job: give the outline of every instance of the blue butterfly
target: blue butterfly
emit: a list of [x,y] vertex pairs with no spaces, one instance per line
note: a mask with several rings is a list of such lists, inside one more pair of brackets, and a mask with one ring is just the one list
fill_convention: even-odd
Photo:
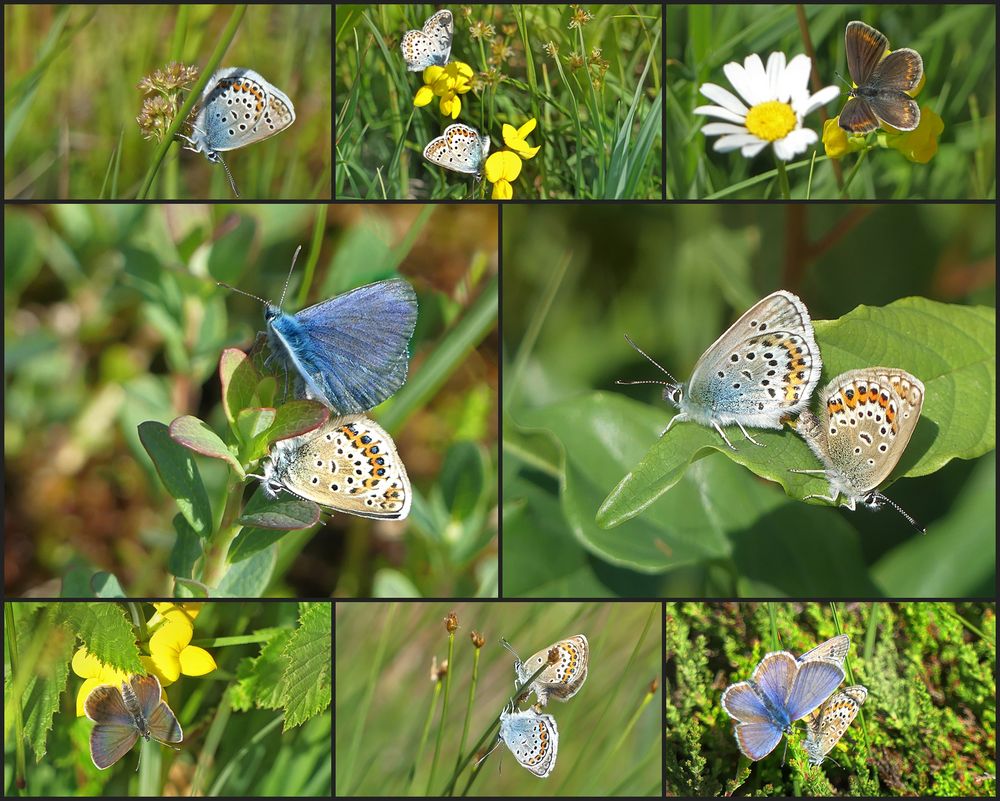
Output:
[[355,414],[369,410],[387,399],[406,381],[409,360],[408,345],[416,324],[417,302],[414,290],[405,279],[391,279],[365,285],[291,315],[272,303],[266,303],[265,316],[270,351],[289,368],[294,368],[304,383],[306,396],[322,402],[338,415]]
[[799,662],[790,652],[769,652],[758,664],[750,679],[730,685],[722,696],[722,707],[735,722],[734,732],[740,751],[751,760],[762,760],[776,747],[784,734],[791,732],[793,722],[808,715],[827,700],[846,677],[838,661],[825,656],[809,656],[808,660]]

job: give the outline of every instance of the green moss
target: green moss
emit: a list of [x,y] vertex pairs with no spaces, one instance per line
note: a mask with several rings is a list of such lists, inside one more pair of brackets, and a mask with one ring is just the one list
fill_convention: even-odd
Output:
[[[668,794],[673,795],[889,795],[995,796],[995,604],[921,602],[917,603],[783,604],[669,603],[666,612],[665,760]],[[851,635],[852,647],[845,665],[848,683],[863,683],[869,690],[868,700],[849,729],[821,767],[809,767],[803,748],[803,725],[787,741],[787,755],[782,766],[783,743],[761,762],[750,762],[740,754],[732,732],[732,722],[719,703],[726,686],[747,677],[765,652],[785,649],[797,655],[839,632]]]

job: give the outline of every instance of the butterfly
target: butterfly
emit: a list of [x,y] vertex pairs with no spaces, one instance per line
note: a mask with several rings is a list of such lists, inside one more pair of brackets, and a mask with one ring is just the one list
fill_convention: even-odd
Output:
[[200,98],[198,113],[191,124],[192,137],[183,137],[191,144],[186,149],[204,153],[209,160],[223,165],[235,195],[239,197],[235,182],[220,152],[232,150],[269,138],[287,128],[295,121],[295,109],[289,98],[255,71],[243,68],[224,68],[213,73]]
[[781,429],[785,418],[804,409],[820,378],[822,362],[808,311],[798,296],[786,291],[777,291],[757,302],[723,333],[699,358],[687,384],[678,382],[661,366],[626,336],[630,345],[672,380],[668,381],[649,380],[616,382],[620,384],[656,383],[664,386],[663,399],[680,409],[660,436],[665,435],[675,423],[690,420],[715,429],[730,449],[736,450],[721,427],[735,424],[750,442],[760,445],[746,430],[745,426]]
[[732,684],[724,692],[721,702],[724,710],[735,721],[734,732],[740,751],[751,760],[762,760],[777,746],[783,734],[791,732],[791,723],[809,714],[826,700],[844,679],[844,671],[835,661],[821,657],[799,662],[789,652],[770,652],[758,663],[750,679]]
[[123,757],[135,744],[140,736],[147,742],[152,738],[162,743],[180,743],[183,739],[183,732],[172,710],[162,699],[160,681],[154,676],[133,675],[128,682],[122,682],[119,688],[112,685],[100,685],[90,692],[84,703],[85,715],[96,724],[90,734],[90,748],[92,760],[97,768],[106,769]]
[[836,745],[859,712],[867,697],[867,688],[860,685],[852,685],[833,695],[818,709],[805,718],[807,732],[804,746],[811,765],[820,765],[826,756]]
[[589,643],[583,634],[566,638],[538,652],[523,662],[517,656],[506,640],[501,639],[501,644],[515,655],[515,672],[517,676],[517,683],[523,684],[543,666],[548,664],[548,654],[553,649],[558,650],[559,658],[555,664],[549,665],[535,680],[528,689],[535,692],[539,706],[545,706],[550,696],[562,701],[566,701],[578,692],[587,678],[589,659]]
[[282,489],[332,510],[369,518],[401,520],[408,516],[412,495],[409,479],[392,439],[381,426],[361,414],[332,419],[318,429],[301,436],[276,442],[263,466],[263,476],[258,476],[266,493],[273,498]]
[[482,174],[482,168],[490,149],[490,138],[479,134],[477,130],[466,125],[457,123],[447,126],[442,135],[428,143],[423,152],[424,158],[434,164],[456,172],[476,175],[478,179]]
[[519,763],[538,777],[545,778],[551,773],[555,766],[558,748],[558,731],[554,717],[547,714],[540,714],[531,709],[523,711],[514,711],[512,706],[501,713],[499,735]]
[[403,35],[400,46],[408,71],[420,71],[432,65],[445,66],[449,61],[454,28],[452,11],[442,10],[432,15],[425,23],[422,30],[409,30]]
[[919,127],[920,111],[917,102],[907,94],[918,86],[923,75],[923,64],[921,56],[911,48],[902,48],[885,55],[889,44],[886,36],[872,27],[860,21],[848,22],[845,34],[845,45],[848,69],[856,88],[849,91],[849,98],[839,117],[839,127],[853,134],[866,134],[878,129],[883,122],[901,131],[911,131]]

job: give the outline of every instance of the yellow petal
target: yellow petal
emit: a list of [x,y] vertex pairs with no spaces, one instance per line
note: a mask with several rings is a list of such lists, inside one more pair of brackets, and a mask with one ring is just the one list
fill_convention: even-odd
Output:
[[416,92],[413,103],[415,107],[420,107],[428,105],[434,97],[434,93],[429,86],[422,86]]
[[463,62],[455,61],[457,62],[452,62],[455,68],[456,74],[463,76],[468,79],[472,79],[474,72],[470,66]]
[[213,658],[209,652],[197,646],[189,646],[180,653],[180,660],[181,670],[184,675],[193,676],[201,676],[216,670],[217,666]]
[[537,122],[535,118],[531,118],[518,129],[517,130],[517,134],[519,138],[524,139],[535,129]]
[[423,72],[422,77],[426,85],[433,83],[446,71],[441,66],[433,65],[426,68]]
[[493,185],[493,188],[491,198],[495,200],[508,200],[512,199],[512,187],[510,183],[505,180],[501,180]]

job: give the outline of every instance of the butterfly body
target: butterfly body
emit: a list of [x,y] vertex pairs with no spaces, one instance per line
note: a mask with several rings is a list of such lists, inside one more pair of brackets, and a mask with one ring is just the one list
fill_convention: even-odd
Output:
[[867,688],[861,685],[852,685],[833,695],[819,708],[806,718],[806,738],[804,746],[811,765],[820,765],[842,737],[859,712],[867,697]]

